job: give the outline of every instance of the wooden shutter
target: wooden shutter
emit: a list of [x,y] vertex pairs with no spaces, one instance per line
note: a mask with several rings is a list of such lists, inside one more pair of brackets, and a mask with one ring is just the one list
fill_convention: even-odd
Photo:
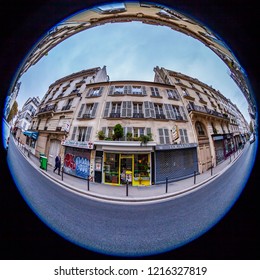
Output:
[[105,118],[109,116],[109,114],[110,106],[111,102],[106,102],[106,104],[104,112],[104,116],[103,117]]
[[91,113],[91,118],[95,118],[97,108],[98,104],[99,103],[94,103],[93,106]]
[[86,104],[82,104],[81,106],[77,117],[80,118],[82,114],[83,109],[85,105]]
[[145,107],[144,114],[145,118],[150,118],[150,110],[149,101],[145,101],[144,104],[144,109]]
[[150,114],[151,118],[155,118],[155,112],[154,103],[153,102],[149,102],[150,112]]
[[184,120],[187,120],[187,115],[186,117],[185,111],[183,107],[184,106],[179,106],[180,110],[180,112]]
[[109,95],[113,95],[114,91],[114,86],[110,86],[109,91]]
[[183,129],[179,129],[180,137],[180,142],[183,143],[184,143],[184,136]]
[[142,86],[142,95],[147,95],[146,91],[146,87],[144,86]]
[[77,127],[73,127],[73,132],[72,133],[71,140],[75,140],[76,133],[77,129]]
[[131,101],[127,101],[127,117],[132,117],[132,102]]
[[163,129],[159,128],[161,129],[158,129],[159,139],[160,144],[164,144],[164,138]]
[[151,128],[147,127],[149,128],[146,128],[146,133],[147,135],[151,134]]
[[92,129],[92,127],[87,127],[86,130],[85,141],[89,141]]
[[169,131],[168,129],[164,129],[165,143],[166,144],[170,144],[170,140]]
[[166,114],[166,118],[168,119],[172,119],[171,105],[169,104],[162,104],[164,105],[164,109]]
[[88,90],[86,97],[88,97],[92,95],[93,89],[92,88]]
[[128,102],[124,101],[122,103],[122,112],[121,117],[126,117],[127,113],[127,103]]
[[104,87],[100,87],[99,92],[99,96],[101,96],[104,89]]

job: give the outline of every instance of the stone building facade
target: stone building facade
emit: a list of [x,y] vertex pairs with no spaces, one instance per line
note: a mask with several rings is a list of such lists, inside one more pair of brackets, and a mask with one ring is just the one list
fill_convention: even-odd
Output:
[[[196,172],[204,172],[222,161],[237,149],[241,140],[240,135],[238,141],[234,137],[234,128],[239,128],[235,118],[231,119],[231,112],[228,108],[232,103],[219,92],[198,80],[179,73],[155,66],[155,77],[154,82],[140,81],[109,81],[105,67],[99,67],[72,74],[59,80],[52,84],[42,101],[37,115],[32,124],[32,129],[39,132],[36,150],[37,157],[43,152],[47,156],[50,164],[54,163],[55,154],[61,154],[65,173],[82,178],[89,178],[93,181],[113,185],[122,185],[127,181],[134,186],[142,186],[165,182],[167,177],[169,182],[191,176]],[[119,126],[123,133],[118,136],[114,129]]]

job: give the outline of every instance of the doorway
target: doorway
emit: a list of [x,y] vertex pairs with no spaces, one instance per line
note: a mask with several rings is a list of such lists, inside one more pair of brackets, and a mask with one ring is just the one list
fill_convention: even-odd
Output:
[[120,179],[120,184],[126,184],[127,180],[130,185],[132,184],[133,162],[133,155],[127,155],[121,154],[120,161],[120,172],[121,170]]

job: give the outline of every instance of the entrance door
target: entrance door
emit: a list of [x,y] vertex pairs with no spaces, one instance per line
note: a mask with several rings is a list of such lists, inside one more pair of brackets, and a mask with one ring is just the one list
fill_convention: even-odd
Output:
[[55,158],[60,152],[60,146],[61,144],[59,140],[51,140],[50,145],[48,161],[49,164],[53,166],[55,165]]
[[133,159],[132,155],[127,156],[123,156],[122,154],[121,158],[120,169],[121,170],[120,181],[121,184],[126,184],[126,180],[127,182],[128,180],[129,184],[132,184],[132,173]]
[[199,145],[200,153],[200,159],[202,164],[202,168],[201,172],[204,172],[208,170],[211,166],[211,156],[210,149],[209,145],[203,144],[205,145]]

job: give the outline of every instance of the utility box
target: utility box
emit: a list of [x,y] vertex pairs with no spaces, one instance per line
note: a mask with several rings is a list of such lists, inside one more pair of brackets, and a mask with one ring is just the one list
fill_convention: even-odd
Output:
[[46,156],[42,156],[41,154],[40,159],[40,168],[42,168],[42,169],[47,171],[47,168],[48,160]]

